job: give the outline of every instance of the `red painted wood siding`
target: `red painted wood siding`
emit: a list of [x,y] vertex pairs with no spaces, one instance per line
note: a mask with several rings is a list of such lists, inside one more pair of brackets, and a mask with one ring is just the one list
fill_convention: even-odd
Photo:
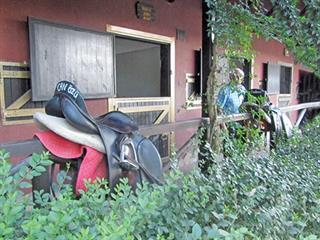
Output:
[[[29,62],[29,45],[27,23],[28,16],[60,23],[74,25],[98,31],[105,31],[107,24],[158,34],[170,37],[175,37],[177,28],[185,31],[186,35],[185,40],[176,40],[176,59],[175,63],[176,67],[175,80],[176,78],[176,120],[198,117],[200,113],[200,110],[191,111],[187,111],[180,107],[184,104],[185,96],[185,73],[194,73],[194,50],[201,48],[201,1],[197,0],[192,0],[176,1],[171,4],[164,0],[148,0],[147,2],[155,7],[155,22],[149,22],[138,19],[135,15],[135,5],[136,1],[132,0],[53,0],[0,0],[0,61],[13,61],[18,62],[25,61]],[[32,124],[24,124],[26,125],[8,126],[0,126],[0,142],[6,142],[30,138],[36,129]],[[88,102],[90,111],[96,115],[105,112],[107,108],[107,100],[101,100],[97,101],[93,100]]]

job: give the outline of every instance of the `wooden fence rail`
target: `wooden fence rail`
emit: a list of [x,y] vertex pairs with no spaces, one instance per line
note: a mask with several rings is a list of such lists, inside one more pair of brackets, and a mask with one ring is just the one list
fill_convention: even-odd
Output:
[[[140,126],[140,132],[145,136],[149,136],[163,133],[174,132],[185,129],[190,128],[196,128],[203,124],[208,124],[209,120],[208,118],[200,118],[196,119],[182,121],[178,121],[174,123],[169,123],[154,125]],[[33,139],[11,143],[0,143],[0,149],[5,149],[10,153],[12,157],[26,156],[39,151],[36,146],[35,142],[39,140]],[[297,123],[300,123],[307,109],[320,108],[320,102],[309,102],[311,103],[306,103],[288,106],[280,108],[281,112],[290,112],[300,110],[302,110],[298,118]],[[246,120],[252,118],[251,114],[247,113],[237,114],[225,116],[218,116],[218,122],[228,122]]]

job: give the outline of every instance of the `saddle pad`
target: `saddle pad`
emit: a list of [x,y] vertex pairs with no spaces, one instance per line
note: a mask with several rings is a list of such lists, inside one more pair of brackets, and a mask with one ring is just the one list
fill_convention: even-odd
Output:
[[80,166],[77,178],[75,189],[77,195],[79,195],[79,190],[87,190],[84,183],[86,179],[90,179],[91,183],[97,178],[101,178],[108,179],[108,173],[106,163],[104,159],[104,154],[90,147],[78,144],[70,141],[58,135],[51,131],[37,132],[35,135],[45,147],[49,151],[56,156],[67,160],[68,159],[77,158],[81,157],[84,152],[83,160]]
[[105,151],[103,143],[99,135],[91,134],[84,133],[77,129],[73,127],[63,118],[51,116],[44,113],[38,112],[34,114],[34,120],[35,122],[41,130],[49,130],[72,142],[82,145],[88,146],[97,150],[98,151],[103,152]]

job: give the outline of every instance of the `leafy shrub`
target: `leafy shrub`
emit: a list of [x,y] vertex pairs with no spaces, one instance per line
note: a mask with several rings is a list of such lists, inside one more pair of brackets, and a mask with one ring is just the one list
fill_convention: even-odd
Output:
[[[320,176],[319,172],[320,147],[319,143],[320,119],[305,128],[303,135],[297,134],[288,141],[281,142],[279,147],[268,156],[257,156],[238,151],[223,160],[218,158],[208,147],[206,157],[212,166],[205,175],[197,170],[187,176],[176,170],[171,171],[166,178],[166,183],[162,186],[153,186],[146,184],[137,188],[135,192],[129,187],[127,181],[123,180],[111,194],[104,179],[88,186],[88,192],[82,194],[81,199],[75,199],[69,186],[61,184],[67,176],[65,172],[59,173],[58,182],[60,193],[54,198],[40,192],[35,193],[35,201],[43,207],[36,209],[29,195],[24,195],[19,187],[29,187],[28,182],[24,180],[40,174],[49,163],[48,154],[34,155],[31,168],[23,168],[14,176],[9,176],[10,166],[7,153],[0,151],[0,239],[197,239],[318,239],[320,230],[320,193],[319,188]],[[228,142],[232,150],[232,142]]]

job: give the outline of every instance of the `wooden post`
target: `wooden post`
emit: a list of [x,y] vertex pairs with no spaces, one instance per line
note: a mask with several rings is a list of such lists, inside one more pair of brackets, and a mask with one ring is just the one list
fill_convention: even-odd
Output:
[[299,114],[299,116],[295,124],[295,127],[299,127],[300,124],[305,114],[307,109],[303,109]]
[[[205,118],[209,117],[208,108],[207,95],[207,91],[208,75],[209,77],[212,61],[212,43],[211,38],[208,34],[208,19],[209,17],[207,13],[209,9],[205,0],[202,0],[202,34],[201,69],[201,90],[202,95],[201,99],[202,99],[201,103],[202,107],[202,117]],[[205,151],[204,145],[207,138],[208,133],[209,132],[205,131],[199,146],[200,152],[198,155],[199,162],[199,166],[202,171],[206,171],[206,164],[203,164],[204,158],[201,153]]]
[[201,70],[201,76],[202,98],[202,117],[208,117],[207,104],[207,99],[206,95],[207,89],[208,75],[209,77],[212,61],[212,41],[208,34],[208,17],[209,17],[207,13],[209,9],[205,1],[206,0],[203,0],[202,3],[202,55],[201,59],[202,63]]

